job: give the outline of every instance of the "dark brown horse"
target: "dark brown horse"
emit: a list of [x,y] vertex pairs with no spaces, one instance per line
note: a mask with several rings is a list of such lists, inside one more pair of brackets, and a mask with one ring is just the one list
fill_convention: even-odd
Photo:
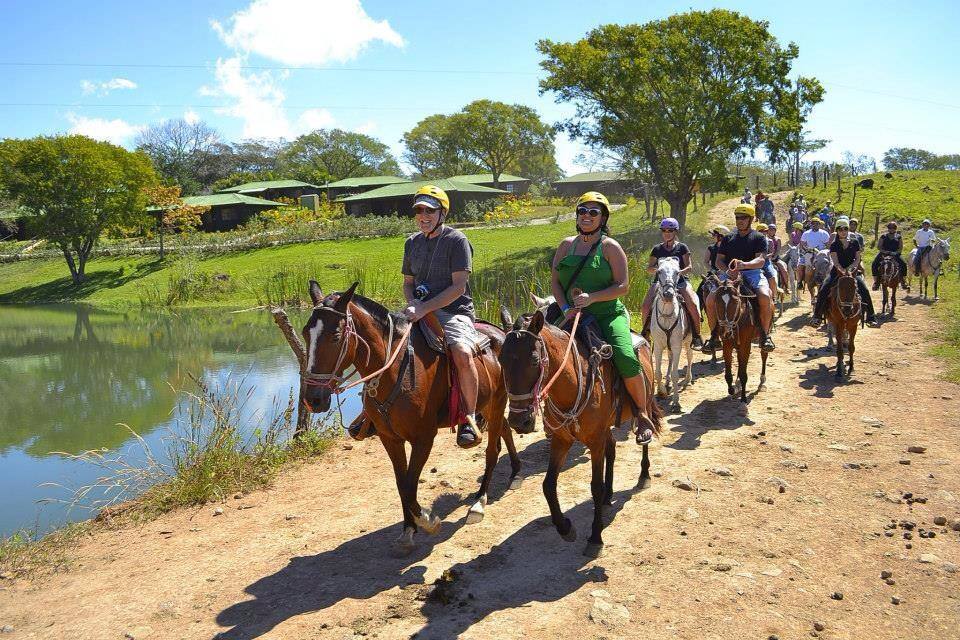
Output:
[[[604,358],[603,349],[590,349],[577,339],[568,359],[564,358],[570,335],[544,321],[544,312],[538,311],[528,318],[521,318],[507,334],[500,356],[504,380],[510,399],[509,425],[520,433],[529,433],[535,429],[535,417],[542,399],[544,406],[542,421],[550,436],[550,458],[543,489],[555,527],[565,541],[576,541],[576,532],[570,520],[563,515],[557,496],[557,482],[559,471],[574,441],[580,441],[590,450],[592,468],[591,489],[594,505],[592,532],[584,551],[589,557],[597,557],[602,553],[603,506],[611,504],[615,450],[612,428],[619,422],[622,407],[632,407],[629,395],[617,385],[612,361]],[[646,384],[646,406],[639,408],[637,436],[659,434],[661,413],[654,397],[652,355],[648,344],[644,343],[640,349],[640,359]],[[650,483],[648,448],[648,438],[644,438],[639,488],[646,488]],[[545,382],[559,372],[555,382],[542,398],[540,393]],[[509,314],[504,314],[504,322],[509,325]]]
[[[410,331],[406,319],[355,293],[357,282],[345,292],[324,297],[317,282],[310,281],[310,294],[315,307],[302,332],[307,348],[304,401],[311,411],[329,410],[332,392],[344,382],[344,372],[352,365],[364,377],[384,367],[394,353],[398,354],[389,368],[365,384],[363,396],[364,412],[373,425],[392,463],[403,510],[403,532],[397,542],[400,552],[410,552],[414,546],[413,537],[418,528],[431,535],[439,529],[441,520],[417,502],[418,482],[438,431],[449,427],[448,408],[450,385],[448,381],[449,357],[432,350],[419,330]],[[506,445],[512,466],[511,487],[518,486],[521,465],[510,431],[505,425],[506,393],[502,384],[498,355],[502,346],[504,334],[497,326],[482,325],[477,328],[491,339],[491,347],[475,358],[479,376],[478,421],[487,425],[487,440],[484,475],[467,516],[468,524],[482,519],[492,472],[499,456],[501,438]],[[404,443],[412,444],[409,462]]]
[[[732,280],[721,281],[715,293],[718,329],[722,341],[725,370],[725,378],[730,396],[735,396],[737,391],[733,383],[732,366],[734,349],[736,349],[738,373],[737,377],[741,402],[746,403],[747,369],[753,342],[759,339],[760,333],[758,322],[751,300],[740,293],[740,279]],[[765,389],[767,354],[761,348],[761,376],[758,392]]]
[[902,284],[904,276],[896,259],[890,255],[882,255],[880,265],[880,281],[883,293],[881,314],[886,314],[887,305],[889,300],[890,306],[890,312],[889,317],[894,317],[897,303],[896,296],[898,287]]
[[829,294],[829,300],[827,316],[835,334],[837,358],[836,377],[841,380],[844,376],[843,351],[846,342],[849,355],[848,374],[853,372],[854,366],[855,338],[858,326],[862,319],[863,307],[857,287],[857,280],[851,275],[841,275],[837,280]]

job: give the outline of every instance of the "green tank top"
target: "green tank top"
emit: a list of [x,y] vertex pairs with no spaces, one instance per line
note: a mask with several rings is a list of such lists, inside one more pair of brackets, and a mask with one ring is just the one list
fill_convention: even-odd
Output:
[[[557,270],[560,283],[566,287],[566,294],[570,303],[572,296],[570,292],[574,289],[579,289],[584,292],[591,293],[605,289],[613,284],[613,274],[609,262],[603,257],[602,246],[598,246],[595,252],[577,276],[576,281],[572,283],[568,282],[583,259],[583,255],[577,255],[573,253],[576,246],[576,240],[570,247],[568,254],[561,259],[557,266]],[[625,313],[626,309],[619,299],[596,302],[585,308],[595,316]]]

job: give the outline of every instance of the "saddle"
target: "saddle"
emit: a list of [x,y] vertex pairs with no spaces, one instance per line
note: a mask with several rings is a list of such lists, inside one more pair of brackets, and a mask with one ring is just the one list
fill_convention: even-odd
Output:
[[[440,354],[446,354],[447,350],[442,327],[432,314],[415,323],[429,348],[433,351]],[[496,326],[481,320],[475,320],[474,325],[480,338],[472,344],[473,355],[476,357],[488,351],[491,345],[491,339],[481,327],[494,327]]]

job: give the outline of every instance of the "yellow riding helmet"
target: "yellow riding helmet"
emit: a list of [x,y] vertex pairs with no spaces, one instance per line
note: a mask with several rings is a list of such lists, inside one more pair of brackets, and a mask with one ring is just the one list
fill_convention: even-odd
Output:
[[609,216],[610,210],[610,204],[606,196],[599,192],[593,191],[589,191],[579,197],[576,202],[576,206],[578,207],[583,204],[589,202],[595,202],[602,205]]
[[756,230],[760,232],[764,232],[768,230],[768,225],[764,223],[760,223],[756,226]]
[[433,185],[425,185],[416,191],[414,199],[416,203],[417,196],[426,195],[434,198],[439,201],[445,211],[449,211],[450,207],[450,201],[448,196],[445,191]]
[[737,205],[734,212],[734,216],[741,215],[747,215],[752,218],[756,217],[755,216],[755,207],[751,204],[742,203]]
[[803,229],[803,224],[800,222],[796,222],[794,223],[793,224],[793,228],[799,230]]

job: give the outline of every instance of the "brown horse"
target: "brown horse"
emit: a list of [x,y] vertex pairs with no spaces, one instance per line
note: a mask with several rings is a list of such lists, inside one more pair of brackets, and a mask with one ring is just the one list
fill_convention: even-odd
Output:
[[[372,423],[392,463],[403,510],[403,532],[397,542],[399,552],[410,552],[414,547],[413,535],[419,528],[430,534],[436,533],[442,521],[417,502],[418,481],[439,430],[449,427],[448,410],[450,386],[448,379],[449,358],[431,349],[420,331],[410,331],[406,319],[355,293],[358,282],[342,293],[325,297],[317,283],[310,281],[310,294],[315,307],[302,332],[307,348],[304,401],[311,411],[329,410],[332,392],[344,381],[344,372],[351,364],[364,377],[386,366],[393,353],[399,354],[388,369],[365,384],[363,396],[363,411]],[[497,358],[503,343],[504,332],[491,325],[481,325],[477,328],[491,339],[491,348],[475,357],[479,374],[478,421],[487,425],[488,437],[483,478],[466,520],[470,524],[482,519],[492,472],[499,456],[501,438],[506,445],[512,466],[511,487],[518,486],[521,465],[510,431],[505,425],[506,395]],[[409,462],[404,443],[412,444]]]
[[[725,368],[725,378],[730,396],[735,396],[737,390],[733,383],[732,367],[734,347],[736,349],[738,370],[738,380],[741,402],[746,404],[747,367],[751,353],[752,343],[760,338],[760,331],[751,300],[745,298],[740,292],[740,278],[734,280],[725,280],[720,283],[715,293],[717,322],[722,343]],[[767,353],[761,349],[761,374],[758,392],[765,389]]]
[[889,317],[894,317],[897,303],[896,296],[898,287],[903,283],[904,274],[901,271],[896,259],[890,255],[882,255],[880,265],[880,281],[883,293],[883,298],[881,314],[885,314],[889,300],[890,304],[890,312]]
[[852,373],[854,369],[855,338],[858,326],[862,319],[863,307],[857,287],[857,281],[853,276],[843,275],[838,278],[829,294],[827,317],[835,334],[837,359],[836,378],[842,379],[844,375],[843,352],[845,340],[848,345],[849,361],[847,373]]
[[[535,415],[544,399],[543,424],[550,434],[550,460],[542,486],[553,524],[565,541],[576,541],[576,532],[570,520],[563,515],[557,496],[557,477],[569,450],[575,440],[584,444],[590,451],[592,470],[591,489],[594,505],[592,532],[583,554],[596,558],[602,553],[603,506],[612,503],[615,445],[611,428],[619,422],[622,406],[633,406],[626,391],[619,388],[612,362],[604,357],[604,348],[591,349],[576,339],[569,358],[564,359],[570,334],[545,322],[543,311],[537,311],[529,318],[520,318],[507,335],[499,357],[510,401],[509,425],[520,433],[529,433],[535,429]],[[641,440],[641,435],[660,434],[661,413],[654,397],[652,356],[649,346],[645,341],[640,348],[640,359],[646,384],[646,406],[639,408],[637,438],[644,448],[638,487],[646,488],[650,482],[648,448],[649,437]],[[559,372],[555,381],[542,399],[540,391],[545,380],[551,380]],[[509,325],[509,314],[504,314],[504,324]]]

